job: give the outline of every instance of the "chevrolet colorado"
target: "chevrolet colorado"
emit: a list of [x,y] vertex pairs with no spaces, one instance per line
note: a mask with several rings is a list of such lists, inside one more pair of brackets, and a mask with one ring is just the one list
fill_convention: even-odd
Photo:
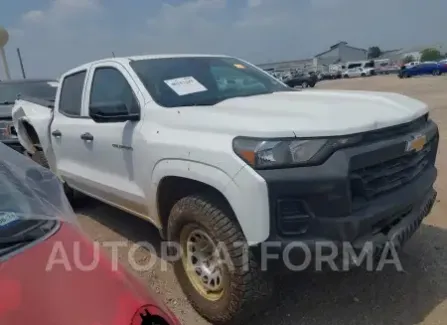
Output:
[[[259,309],[272,290],[270,272],[264,272],[258,249],[265,243],[277,242],[281,251],[290,243],[299,241],[313,247],[320,241],[359,244],[369,239],[380,247],[392,237],[399,244],[404,243],[416,230],[433,205],[436,195],[433,185],[437,175],[435,164],[439,136],[437,126],[429,117],[428,108],[423,102],[395,93],[323,90],[307,91],[294,90],[248,62],[233,57],[204,55],[159,55],[104,59],[77,67],[62,75],[57,92],[54,110],[40,108],[36,103],[18,99],[13,110],[13,118],[20,142],[35,160],[52,169],[65,183],[69,193],[75,190],[147,220],[159,228],[163,237],[180,244],[186,254],[174,262],[174,270],[184,292],[198,312],[213,324],[226,324],[248,316]],[[231,248],[228,252],[233,268],[221,262],[223,256],[214,252],[221,242]],[[236,242],[248,243],[248,258],[244,246],[231,247]],[[231,83],[224,80],[238,80],[242,82]]]

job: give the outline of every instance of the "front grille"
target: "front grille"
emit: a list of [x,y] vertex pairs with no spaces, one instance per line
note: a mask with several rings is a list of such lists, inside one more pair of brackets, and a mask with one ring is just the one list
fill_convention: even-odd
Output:
[[422,128],[427,124],[428,118],[428,114],[426,114],[411,122],[403,124],[396,126],[386,128],[375,131],[368,132],[363,135],[363,142],[368,143],[397,137],[398,136],[411,133]]
[[436,140],[435,136],[418,152],[411,152],[399,157],[366,167],[352,171],[350,176],[351,182],[351,190],[353,200],[360,199],[370,200],[388,192],[396,189],[412,181],[418,176],[433,162],[430,154]]

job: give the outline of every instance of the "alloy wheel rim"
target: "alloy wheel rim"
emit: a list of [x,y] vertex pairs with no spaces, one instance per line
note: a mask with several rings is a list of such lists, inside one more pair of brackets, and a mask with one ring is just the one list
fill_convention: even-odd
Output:
[[189,280],[197,292],[206,299],[212,301],[218,301],[222,296],[224,291],[223,284],[224,283],[222,265],[219,252],[214,242],[211,238],[204,230],[194,227],[193,229],[189,228],[183,228],[181,235],[181,243],[183,254],[182,259],[183,265]]

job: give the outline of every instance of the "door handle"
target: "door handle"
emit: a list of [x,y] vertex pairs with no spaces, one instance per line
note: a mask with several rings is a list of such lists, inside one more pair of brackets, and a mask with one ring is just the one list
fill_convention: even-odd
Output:
[[87,133],[82,134],[80,137],[82,140],[89,141],[93,141],[94,138],[93,135],[87,132]]
[[57,138],[61,137],[62,135],[61,131],[60,130],[56,130],[52,132],[52,135]]

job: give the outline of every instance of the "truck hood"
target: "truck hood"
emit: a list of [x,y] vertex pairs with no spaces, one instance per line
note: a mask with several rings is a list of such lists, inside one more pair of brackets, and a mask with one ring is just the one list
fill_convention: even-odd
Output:
[[379,92],[348,91],[306,90],[293,92],[281,92],[263,95],[228,99],[213,106],[203,106],[172,108],[165,118],[164,123],[172,127],[230,134],[242,136],[265,137],[305,137],[346,135],[375,130],[412,121],[428,112],[427,104],[400,94]]
[[13,105],[0,105],[0,118],[11,118],[12,116],[12,109]]
[[132,319],[140,307],[149,305],[160,307],[164,314],[173,318],[173,325],[178,324],[171,312],[135,278],[121,268],[114,270],[113,264],[103,253],[99,255],[99,247],[82,235],[73,225],[63,223],[58,232],[51,237],[1,262],[0,264],[0,324],[16,325],[23,324],[48,325],[75,325],[84,324],[88,325],[99,324],[118,325],[133,324]]

